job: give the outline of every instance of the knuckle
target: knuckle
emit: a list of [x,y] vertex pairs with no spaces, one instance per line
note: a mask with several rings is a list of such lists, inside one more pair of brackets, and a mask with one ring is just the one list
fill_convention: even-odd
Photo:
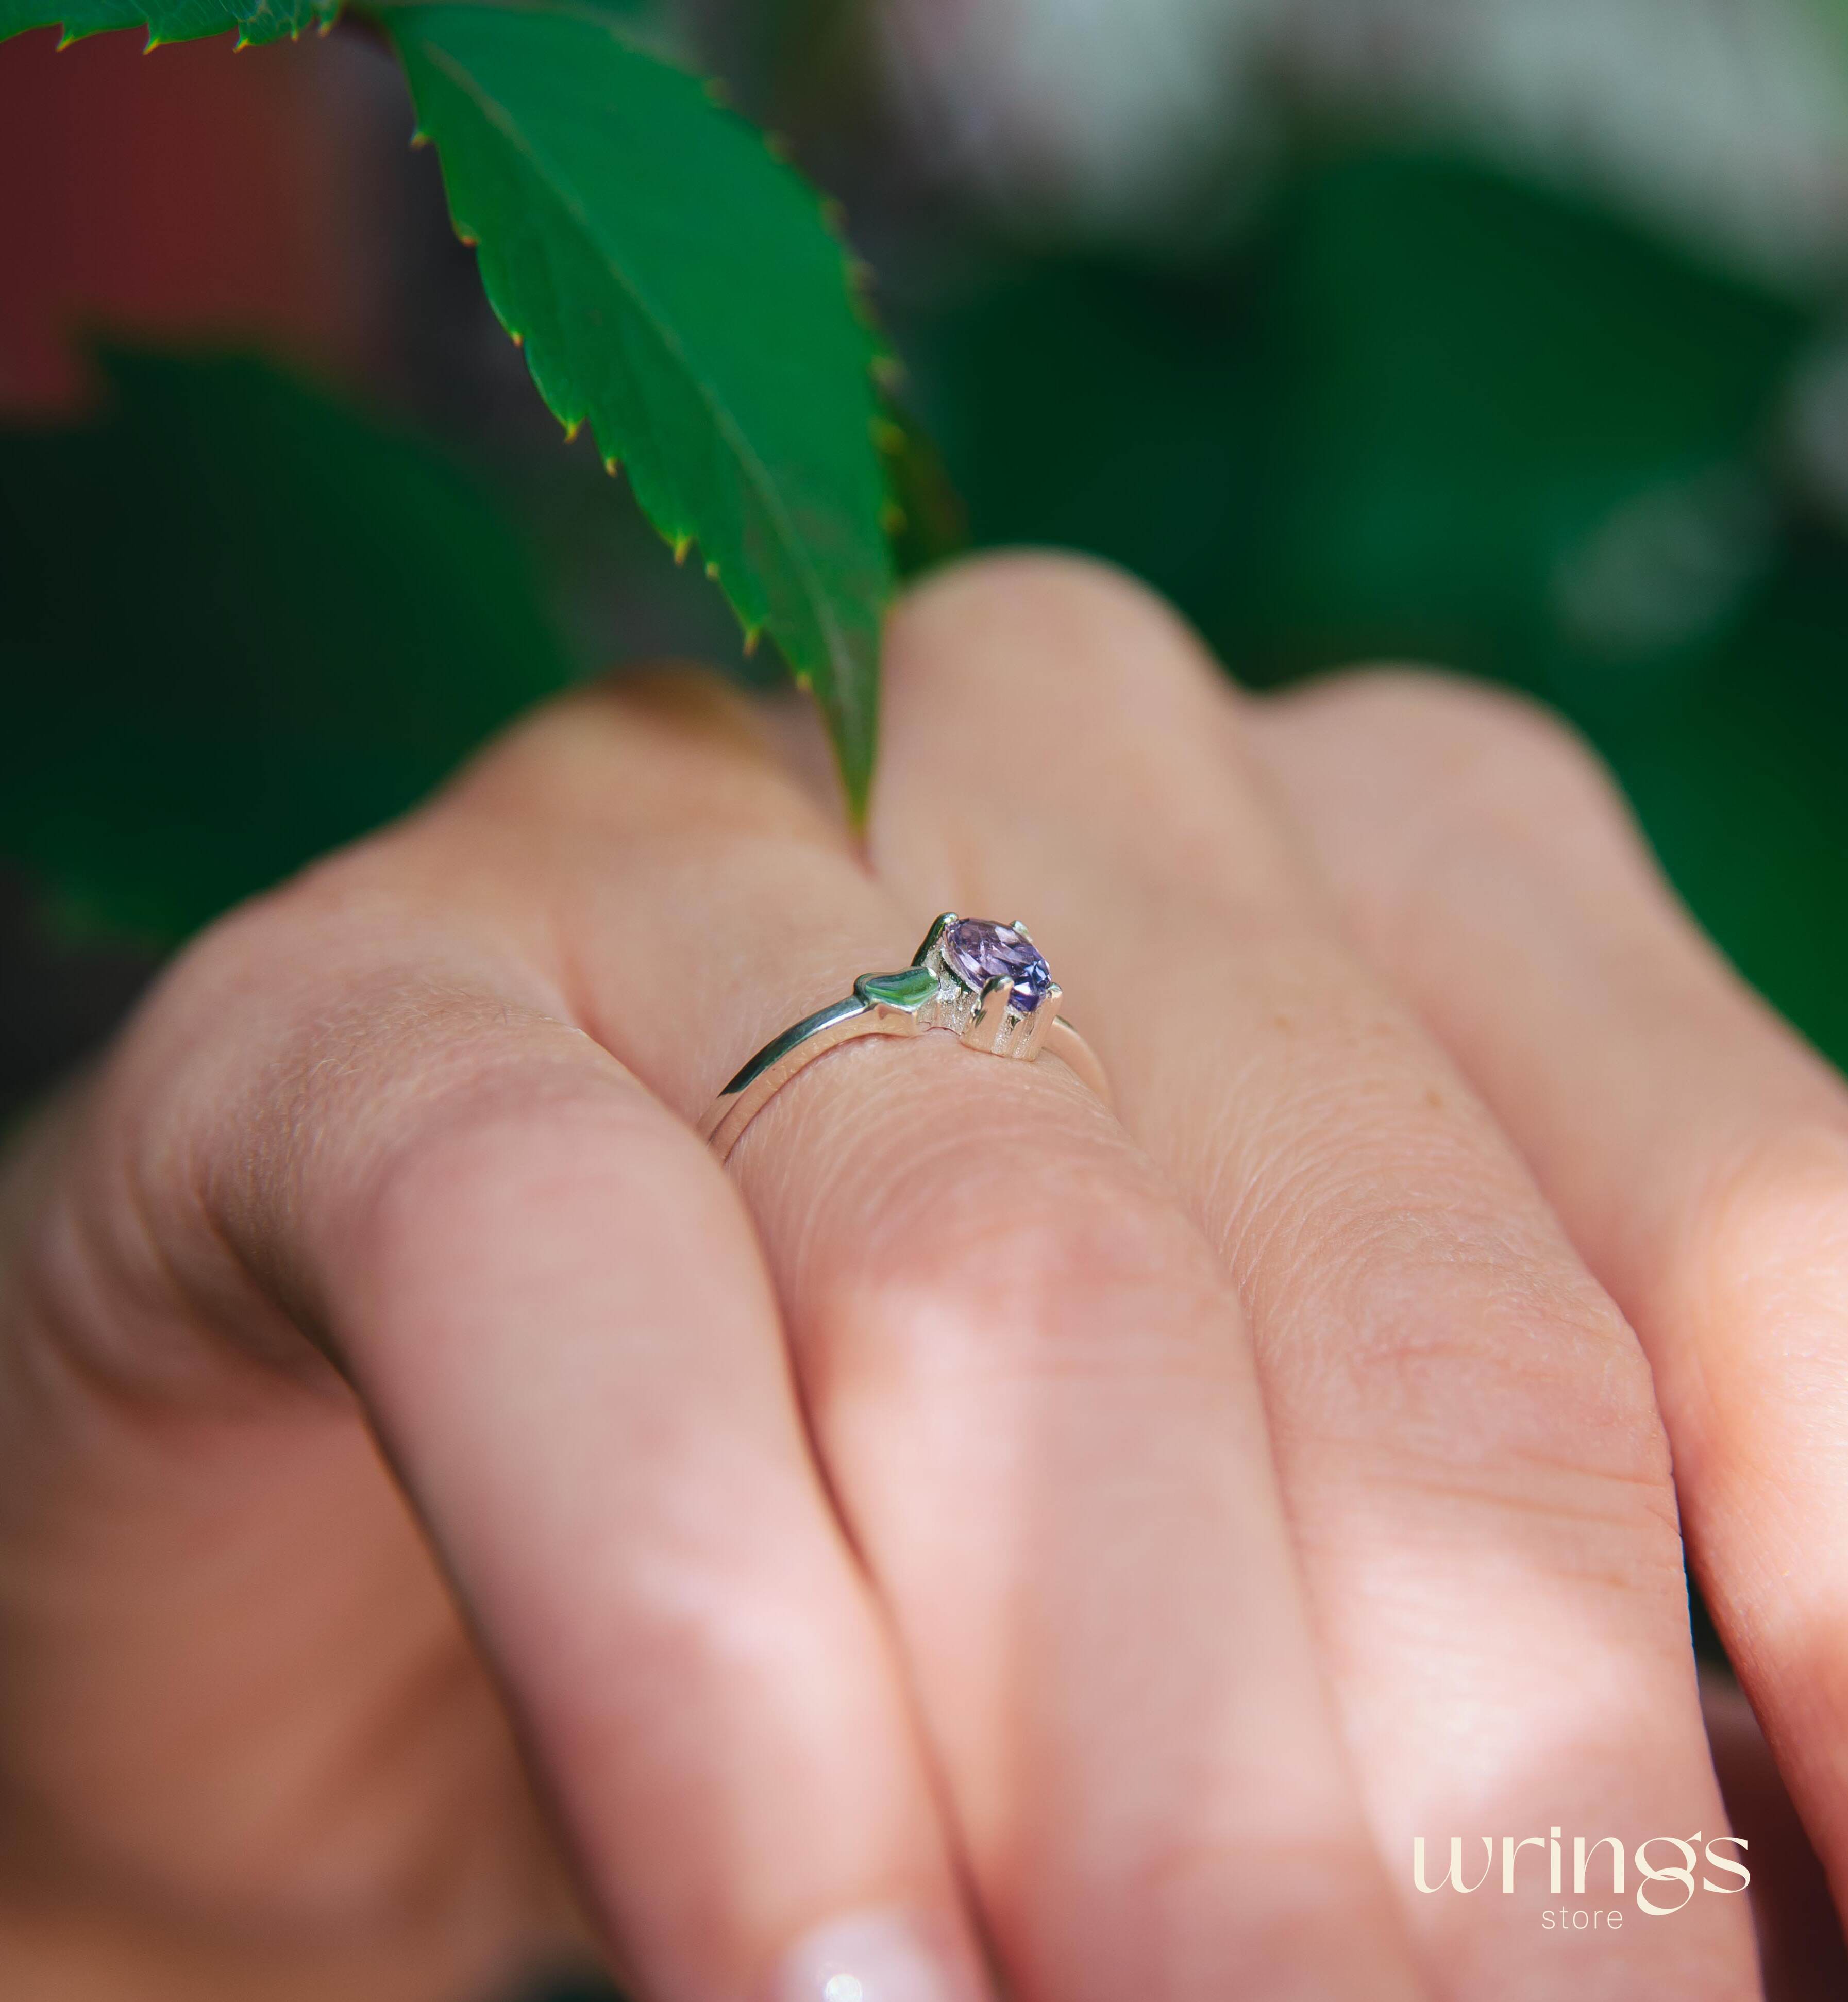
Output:
[[555,878],[574,876],[589,834],[621,843],[633,854],[671,830],[698,828],[716,844],[778,839],[833,853],[842,844],[832,818],[779,749],[762,705],[712,670],[689,664],[622,670],[553,697],[518,720],[461,770],[410,825],[420,833],[440,828],[450,846],[475,856],[469,835],[489,836],[481,865],[511,835],[541,856]]
[[[1369,1391],[1403,1407],[1408,1436],[1420,1418],[1437,1414],[1451,1436],[1442,1460],[1471,1474],[1604,1475],[1627,1485],[1667,1484],[1670,1470],[1648,1364],[1614,1306],[1571,1294],[1525,1261],[1497,1255],[1469,1278],[1449,1273],[1417,1310],[1388,1314],[1368,1345]],[[1472,1255],[1453,1239],[1440,1249],[1445,1257]]]
[[1174,616],[1159,596],[1126,570],[1100,557],[1053,549],[1002,550],[965,557],[912,588],[905,602],[911,607],[977,600],[985,609],[992,600],[999,609],[1025,605],[1134,616],[1173,624]]
[[825,1578],[804,1576],[787,1555],[736,1526],[694,1536],[657,1520],[646,1537],[612,1536],[603,1545],[595,1588],[585,1594],[586,1616],[574,1627],[574,1644],[585,1651],[587,1669],[605,1674],[612,1657],[623,1662],[625,1683],[643,1690],[674,1690],[691,1707],[698,1707],[704,1692],[748,1685],[763,1693],[825,1684],[838,1672],[842,1610]]
[[493,743],[486,756],[490,767],[508,769],[535,790],[547,791],[560,784],[581,783],[594,791],[606,777],[608,759],[626,755],[636,733],[645,734],[657,755],[699,756],[730,754],[750,762],[768,760],[748,699],[710,668],[661,664],[601,675],[545,701],[511,724]]
[[1518,1495],[1555,1478],[1602,1477],[1645,1500],[1668,1493],[1669,1465],[1651,1373],[1639,1343],[1610,1299],[1478,1162],[1455,1153],[1421,1163],[1420,1189],[1408,1195],[1403,1143],[1368,1149],[1348,1136],[1339,1166],[1297,1180],[1316,1186],[1293,1209],[1280,1205],[1252,1232],[1242,1254],[1254,1284],[1274,1305],[1257,1325],[1267,1369],[1302,1377],[1302,1396],[1319,1399],[1337,1435],[1391,1439],[1411,1447],[1434,1479]]
[[1582,1299],[1561,1299],[1556,1284],[1518,1265],[1496,1271],[1490,1282],[1428,1289],[1419,1307],[1389,1313],[1370,1331],[1345,1376],[1344,1404],[1325,1442],[1345,1456],[1342,1474],[1389,1514],[1391,1497],[1431,1506],[1433,1527],[1462,1531],[1479,1512],[1508,1524],[1551,1571],[1601,1578],[1622,1589],[1667,1580],[1678,1590],[1681,1565],[1680,1522],[1668,1446],[1645,1358],[1615,1311]]
[[1057,682],[1062,701],[1124,704],[1124,713],[1140,716],[1167,699],[1225,699],[1226,681],[1191,630],[1160,597],[1128,573],[1100,559],[1062,552],[1027,549],[967,558],[913,588],[895,615],[887,650],[888,673],[899,681],[971,674],[971,654],[1008,661],[1008,674]]
[[1021,1170],[1006,1161],[943,1164],[944,1174],[922,1173],[912,1185],[929,1200],[892,1212],[842,1271],[835,1325],[880,1327],[882,1354],[906,1376],[980,1374],[1032,1383],[1093,1376],[1143,1376],[1197,1367],[1203,1327],[1222,1323],[1230,1291],[1205,1241],[1159,1190],[1139,1176],[1080,1156]]
[[[223,918],[197,940],[164,977],[145,1023],[143,1063],[166,1095],[204,1105],[221,1128],[227,1118],[270,1137],[270,1154],[253,1169],[271,1168],[334,1142],[380,1145],[434,1131],[446,1120],[512,1095],[511,1076],[585,1081],[617,1066],[567,1018],[567,1003],[542,969],[500,940],[470,938],[441,909],[403,886],[365,849],[337,856]],[[235,1039],[222,1033],[228,1018],[239,1024]]]
[[1521,692],[1428,668],[1386,665],[1350,670],[1322,684],[1306,697],[1336,727],[1370,741],[1385,736],[1396,755],[1414,759],[1417,793],[1441,812],[1473,818],[1485,812],[1501,814],[1512,807],[1610,810],[1620,797],[1605,766],[1586,740],[1554,710]]
[[452,1024],[442,1045],[422,1051],[415,1067],[394,1077],[389,1088],[402,1101],[376,1123],[360,1171],[350,1177],[355,1205],[378,1233],[415,1240],[505,1227],[522,1211],[554,1204],[568,1191],[605,1191],[610,1179],[657,1144],[661,1118],[621,1069],[573,1030],[522,1037],[517,1045],[479,1046]]
[[1069,1191],[1044,1191],[1027,1199],[1006,1228],[980,1226],[961,1232],[950,1249],[955,1267],[1005,1325],[1016,1327],[1035,1348],[1058,1341],[1079,1303],[1135,1299],[1187,1278],[1190,1248],[1177,1223],[1150,1201],[1074,1198]]
[[[987,1352],[1034,1372],[1121,1365],[1131,1357],[1148,1359],[1151,1331],[1180,1319],[1181,1291],[1199,1279],[1180,1230],[1148,1205],[1044,1201],[1025,1202],[1003,1228],[978,1222],[949,1232],[943,1262],[951,1290],[968,1302],[964,1333]],[[1166,1315],[1158,1311],[1163,1297],[1172,1303]]]

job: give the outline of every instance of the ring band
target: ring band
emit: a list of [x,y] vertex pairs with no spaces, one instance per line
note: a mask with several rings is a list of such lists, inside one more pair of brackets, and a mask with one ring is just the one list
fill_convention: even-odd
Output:
[[846,1041],[867,1035],[915,1035],[934,1028],[950,1031],[971,1049],[1031,1062],[1044,1052],[1055,1054],[1107,1106],[1111,1102],[1107,1079],[1093,1052],[1059,1012],[1062,993],[1023,924],[961,919],[951,911],[936,918],[909,967],[898,973],[863,975],[849,996],[800,1020],[758,1050],[726,1085],[702,1121],[701,1133],[724,1161],[755,1117],[781,1088],[810,1063]]

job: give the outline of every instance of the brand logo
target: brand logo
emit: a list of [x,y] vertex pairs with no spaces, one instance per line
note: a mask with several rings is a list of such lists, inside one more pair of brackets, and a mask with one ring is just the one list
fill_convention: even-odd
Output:
[[[1698,1830],[1691,1838],[1658,1836],[1643,1839],[1630,1852],[1616,1836],[1572,1837],[1570,1850],[1571,1897],[1605,1895],[1622,1900],[1633,1878],[1637,1909],[1648,1917],[1670,1917],[1702,1892],[1735,1896],[1749,1888],[1751,1873],[1739,1857],[1749,1847],[1746,1839],[1725,1834],[1705,1841]],[[1467,1896],[1490,1888],[1499,1861],[1499,1892],[1512,1897],[1519,1888],[1534,1890],[1543,1870],[1549,1896],[1565,1896],[1567,1853],[1560,1827],[1553,1826],[1546,1836],[1449,1837],[1448,1869],[1432,1882],[1425,1837],[1413,1839],[1413,1882],[1418,1892],[1433,1896],[1447,1889]],[[1619,1930],[1625,1915],[1620,1908],[1595,1910],[1563,1906],[1542,1913],[1545,1930]],[[1483,1845],[1482,1865],[1476,1869],[1474,1843]],[[1594,1894],[1587,1889],[1595,1875],[1603,1879]],[[1542,1854],[1524,1862],[1522,1853],[1531,1849]]]

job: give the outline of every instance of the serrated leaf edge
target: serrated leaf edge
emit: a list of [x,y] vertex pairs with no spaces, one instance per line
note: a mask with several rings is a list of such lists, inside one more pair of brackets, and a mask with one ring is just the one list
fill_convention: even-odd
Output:
[[[816,616],[835,671],[835,705],[846,719],[849,704],[841,699],[852,687],[851,678],[839,671],[853,660],[846,635],[829,607],[827,594],[760,458],[740,431],[736,419],[724,401],[713,395],[702,372],[694,368],[681,343],[627,274],[608,255],[574,193],[567,195],[552,183],[541,159],[523,139],[511,112],[445,52],[425,43],[422,52],[459,89],[472,99],[520,155],[574,224],[598,249],[599,256],[617,284],[663,344],[678,359],[720,431],[729,443],[762,500],[780,528],[792,556],[807,598]],[[638,60],[662,62],[664,67],[677,68],[614,32],[605,22],[594,23]],[[681,531],[663,527],[661,532],[674,546],[676,561],[682,561],[692,537]],[[535,376],[535,385],[559,420],[569,426],[574,420],[553,403]],[[753,632],[747,616],[728,589],[725,592],[748,637]],[[468,241],[478,239],[479,232],[457,216],[457,227]],[[504,327],[513,333],[507,316],[490,295],[490,302]],[[792,671],[800,685],[809,686],[810,677],[791,662]],[[854,297],[854,289],[844,268],[843,275],[850,303]],[[785,166],[765,145],[772,166]],[[734,116],[714,105],[714,116]],[[756,131],[746,120],[739,120],[748,131]],[[776,627],[768,619],[764,623],[774,634]],[[414,16],[415,6],[402,10]],[[612,442],[598,437],[600,446]],[[857,718],[858,703],[852,704]],[[574,9],[576,18],[586,18]]]

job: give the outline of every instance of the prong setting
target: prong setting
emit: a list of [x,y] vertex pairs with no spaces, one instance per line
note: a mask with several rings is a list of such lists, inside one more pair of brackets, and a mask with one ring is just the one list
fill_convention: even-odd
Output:
[[1016,1024],[1023,1018],[1012,1006],[1015,984],[1009,978],[997,977],[985,983],[968,1028],[963,1033],[963,1040],[971,1046],[995,1054],[1002,1054],[1012,1022]]
[[943,970],[941,948],[943,936],[950,927],[960,922],[957,914],[950,910],[940,915],[933,923],[912,964],[919,966],[929,965],[940,973]]
[[1038,1006],[1028,1020],[1025,1034],[1016,1044],[1011,1053],[1027,1061],[1034,1060],[1041,1052],[1053,1023],[1058,1017],[1063,991],[1055,981],[1048,987]]
[[[920,1025],[944,1028],[957,1035],[967,1045],[988,1053],[1028,1060],[1037,1056],[1058,1011],[1060,992],[1023,926],[962,919],[947,912],[933,922],[913,963],[937,978],[936,996],[919,1012]],[[968,936],[951,940],[953,930]],[[978,969],[987,977],[971,978]]]

